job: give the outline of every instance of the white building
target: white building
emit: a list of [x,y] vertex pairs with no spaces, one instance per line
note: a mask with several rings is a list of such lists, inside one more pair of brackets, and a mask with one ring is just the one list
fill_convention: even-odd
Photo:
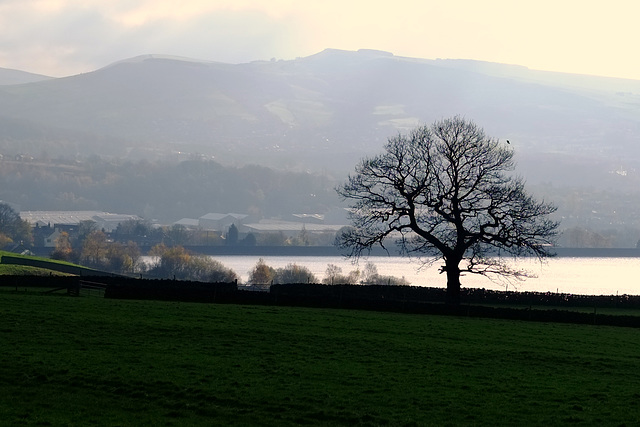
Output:
[[29,222],[33,227],[38,226],[45,226],[64,225],[71,226],[80,224],[83,221],[94,221],[97,225],[98,229],[110,232],[114,231],[120,223],[130,220],[142,220],[138,215],[118,214],[96,211],[22,211],[20,214],[21,219]]
[[308,223],[287,221],[275,220],[261,220],[256,223],[250,223],[244,224],[238,227],[240,232],[245,233],[276,233],[281,232],[288,237],[292,237],[297,235],[304,230],[308,233],[314,234],[329,233],[336,233],[345,225],[322,224]]

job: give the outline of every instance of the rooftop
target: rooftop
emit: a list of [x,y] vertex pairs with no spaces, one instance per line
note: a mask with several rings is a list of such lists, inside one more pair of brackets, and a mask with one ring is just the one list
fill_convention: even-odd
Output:
[[109,225],[103,228],[115,229],[118,223],[130,220],[137,220],[142,219],[136,215],[111,213],[99,211],[22,211],[20,214],[21,219],[27,221],[33,226],[37,225],[42,226],[59,224],[62,225],[76,225],[83,221],[93,221],[102,226]]

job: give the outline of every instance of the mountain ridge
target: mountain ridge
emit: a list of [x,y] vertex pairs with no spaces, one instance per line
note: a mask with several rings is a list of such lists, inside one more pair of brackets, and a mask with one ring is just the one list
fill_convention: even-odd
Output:
[[0,68],[0,86],[21,84],[30,83],[47,80],[53,79],[53,77],[28,72],[14,69],[4,68]]
[[[168,156],[177,151],[200,152],[230,163],[263,163],[268,166],[349,170],[360,157],[380,151],[387,137],[456,113],[476,121],[492,136],[510,139],[523,159],[528,173],[548,174],[554,171],[537,172],[528,160],[552,153],[586,156],[599,161],[606,159],[612,164],[623,159],[631,170],[640,164],[640,148],[637,143],[640,130],[640,81],[536,71],[523,66],[466,60],[407,58],[376,50],[351,51],[330,49],[295,60],[256,61],[233,64],[154,54],[125,59],[87,73],[32,83],[0,86],[0,119],[26,131],[29,126],[42,129],[39,142],[30,135],[28,147],[62,156],[95,154],[120,157]],[[0,127],[0,152],[10,154],[25,151],[16,134]]]

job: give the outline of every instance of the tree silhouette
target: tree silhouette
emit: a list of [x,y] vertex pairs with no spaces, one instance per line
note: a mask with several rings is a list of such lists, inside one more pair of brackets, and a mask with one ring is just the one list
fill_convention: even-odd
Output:
[[93,266],[100,267],[105,259],[109,245],[106,234],[101,231],[93,231],[86,236],[86,237],[83,241],[81,256],[82,260]]
[[73,249],[71,243],[69,233],[64,231],[57,236],[55,243],[55,248],[50,257],[54,259],[70,261],[73,253]]
[[226,235],[226,244],[229,245],[235,245],[238,243],[239,233],[238,228],[232,223],[228,230],[227,234]]
[[266,264],[263,258],[260,258],[249,274],[249,283],[254,284],[270,284],[274,278],[276,274],[276,270]]
[[276,273],[273,279],[274,283],[280,284],[307,283],[317,283],[318,281],[314,274],[306,267],[298,265],[294,263],[288,263],[285,267],[276,269]]
[[[385,247],[390,238],[395,238],[404,254],[416,256],[426,262],[433,262],[435,256],[444,260],[441,272],[447,273],[447,303],[458,304],[460,300],[460,277],[462,272],[522,277],[526,272],[510,269],[500,256],[508,254],[514,257],[532,255],[542,258],[550,255],[547,247],[555,240],[558,223],[547,218],[556,209],[552,204],[537,201],[525,191],[523,180],[511,174],[515,166],[511,147],[485,135],[484,131],[472,122],[457,116],[414,129],[410,134],[390,138],[383,154],[363,160],[357,165],[355,171],[337,191],[343,198],[353,201],[350,217],[354,227],[345,231],[338,239],[340,247],[351,249],[350,256],[357,257],[377,245]],[[460,265],[464,258],[466,265]]]
[[16,225],[21,219],[18,212],[15,211],[9,204],[5,203],[0,203],[0,232],[1,232],[11,237],[13,236],[16,230]]
[[12,241],[18,243],[22,243],[27,245],[31,244],[33,239],[32,234],[31,227],[28,221],[22,220],[18,212],[13,209],[9,204],[0,202],[0,235],[3,236],[0,243],[0,248]]

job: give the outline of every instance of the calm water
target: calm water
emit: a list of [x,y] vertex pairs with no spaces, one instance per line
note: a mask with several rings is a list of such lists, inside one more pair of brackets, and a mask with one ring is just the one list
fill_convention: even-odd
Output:
[[[544,264],[531,260],[521,260],[516,265],[520,268],[524,268],[537,276],[523,281],[515,281],[509,284],[492,281],[479,275],[464,275],[461,280],[464,287],[469,287],[502,290],[508,287],[508,290],[552,292],[595,295],[640,294],[640,258],[575,258],[563,257],[550,259]],[[366,262],[373,262],[376,266],[379,274],[405,277],[412,285],[423,286],[445,287],[446,276],[438,273],[441,262],[437,262],[430,267],[418,270],[420,264],[405,258],[381,256],[362,258],[357,266],[341,257],[318,257],[262,256],[268,266],[276,268],[283,267],[292,262],[308,268],[319,280],[323,279],[328,264],[333,264],[342,268],[343,275],[357,268],[363,270]],[[233,270],[246,282],[250,271],[260,258],[256,256],[215,256],[214,258]]]

